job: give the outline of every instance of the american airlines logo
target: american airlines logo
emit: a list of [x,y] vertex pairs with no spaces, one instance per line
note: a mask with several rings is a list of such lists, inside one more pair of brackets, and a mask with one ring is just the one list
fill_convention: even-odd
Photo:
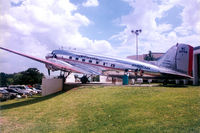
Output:
[[185,47],[182,47],[180,51],[179,49],[179,53],[187,53],[189,52],[185,50]]

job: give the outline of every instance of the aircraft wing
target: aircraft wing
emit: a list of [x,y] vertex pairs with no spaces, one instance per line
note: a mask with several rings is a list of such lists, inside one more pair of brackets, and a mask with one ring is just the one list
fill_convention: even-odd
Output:
[[84,73],[87,74],[92,75],[90,74],[97,75],[101,75],[102,74],[102,70],[105,70],[101,67],[95,66],[86,65],[88,64],[79,63],[75,62],[77,63],[71,62],[67,62],[73,66],[85,71]]
[[35,57],[24,54],[8,49],[1,47],[0,48],[1,49],[15,54],[31,59],[37,61],[44,64],[52,67],[56,69],[57,70],[67,71],[67,72],[69,71],[79,73],[84,73],[84,70],[81,69],[76,67],[69,64],[68,65],[64,65],[58,62],[54,62],[43,59],[42,59]]

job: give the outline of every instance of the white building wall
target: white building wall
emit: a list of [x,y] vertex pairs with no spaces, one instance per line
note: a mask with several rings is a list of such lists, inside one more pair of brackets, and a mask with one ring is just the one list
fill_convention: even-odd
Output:
[[63,79],[49,79],[43,78],[42,81],[42,96],[44,96],[52,94],[62,90],[63,86]]

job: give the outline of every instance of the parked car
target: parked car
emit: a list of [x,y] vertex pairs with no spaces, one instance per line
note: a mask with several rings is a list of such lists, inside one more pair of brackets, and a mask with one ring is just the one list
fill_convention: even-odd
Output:
[[0,89],[0,101],[7,101],[5,100],[10,99],[10,95],[9,92],[3,89]]
[[33,88],[29,88],[32,89],[35,94],[41,94],[41,90],[37,89],[32,87]]
[[38,90],[41,90],[41,85],[40,84],[36,84],[32,86]]
[[37,89],[35,88],[37,91],[39,95],[40,93],[41,95],[42,91],[41,89]]
[[8,88],[7,87],[0,87],[0,90],[4,90]]
[[34,94],[34,91],[27,86],[26,85],[22,85],[22,89],[23,87],[27,90],[31,92],[30,93]]
[[[19,95],[22,96],[24,94],[20,92],[15,89],[8,89],[10,88],[6,89],[6,91],[8,91],[12,96],[13,97],[15,98],[16,97]],[[12,98],[11,97],[11,99],[12,99]]]
[[14,89],[18,91],[20,93],[22,93],[26,95],[31,96],[33,95],[33,91],[29,88],[28,88],[24,85],[11,85],[7,88],[12,89]]

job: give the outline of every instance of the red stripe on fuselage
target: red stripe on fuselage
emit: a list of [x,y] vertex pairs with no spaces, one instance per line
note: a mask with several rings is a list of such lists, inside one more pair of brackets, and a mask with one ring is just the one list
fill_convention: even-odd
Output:
[[192,76],[192,72],[193,60],[193,47],[189,46],[189,58],[188,71],[188,75]]

